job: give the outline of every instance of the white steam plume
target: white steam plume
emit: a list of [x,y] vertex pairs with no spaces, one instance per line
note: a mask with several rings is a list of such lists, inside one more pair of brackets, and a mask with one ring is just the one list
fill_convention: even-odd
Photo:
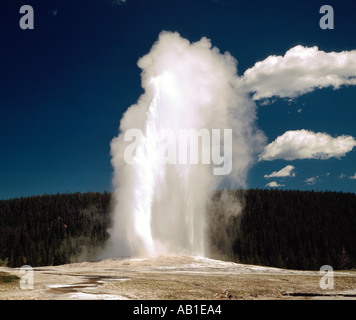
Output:
[[[166,138],[162,132],[167,129],[175,133],[183,129],[207,130],[211,133],[213,129],[232,129],[232,160],[226,157],[224,165],[231,165],[232,169],[231,173],[225,177],[236,187],[246,187],[246,175],[249,167],[265,140],[264,135],[255,128],[256,112],[254,103],[240,87],[240,80],[237,75],[237,61],[228,53],[221,54],[218,49],[212,46],[210,40],[206,38],[194,43],[182,38],[178,33],[162,32],[148,54],[138,60],[138,65],[142,70],[142,85],[144,92],[136,104],[127,109],[120,123],[120,135],[111,141],[112,164],[114,168],[114,222],[107,254],[112,256],[175,253],[179,253],[204,255],[206,250],[204,242],[205,214],[212,192],[222,183],[224,176],[213,174],[213,167],[220,167],[211,161],[210,164],[171,164],[155,161]],[[132,129],[136,129],[144,133],[131,141],[125,141],[125,133]],[[124,155],[133,140],[136,147],[131,165]],[[212,148],[223,140],[225,135],[221,134],[221,141],[212,139],[209,143]],[[218,152],[224,153],[224,144]]]

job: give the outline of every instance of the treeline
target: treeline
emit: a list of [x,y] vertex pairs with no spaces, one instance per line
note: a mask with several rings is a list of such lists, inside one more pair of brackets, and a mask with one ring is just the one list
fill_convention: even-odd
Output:
[[[220,190],[215,193],[209,212],[210,221],[209,226],[208,239],[213,256],[244,263],[293,269],[310,270],[319,270],[322,265],[330,265],[335,269],[348,269],[356,267],[356,195],[352,193],[300,191],[263,190],[258,189],[245,191],[237,190]],[[239,210],[238,202],[243,209]]]
[[[220,190],[215,192],[208,210],[208,221],[207,240],[211,257],[244,263],[295,269],[319,270],[322,265],[330,265],[335,269],[347,269],[356,267],[356,194],[350,193],[299,191],[265,190]],[[109,238],[108,230],[111,224],[111,193],[84,193],[48,195],[0,201],[0,265],[16,267],[28,264],[32,266],[53,265],[93,259]]]
[[108,230],[110,219],[110,193],[90,193],[83,193],[68,194],[46,195],[0,201],[0,264],[12,267],[16,267],[28,264],[32,266],[55,265],[91,258],[99,247],[103,245],[108,238]]

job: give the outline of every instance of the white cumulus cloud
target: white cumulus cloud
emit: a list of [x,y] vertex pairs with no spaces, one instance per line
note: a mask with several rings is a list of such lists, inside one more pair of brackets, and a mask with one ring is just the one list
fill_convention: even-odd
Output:
[[356,50],[337,52],[326,52],[319,50],[317,46],[311,47],[305,47],[301,45],[297,45],[286,52],[284,56],[271,55],[264,60],[256,63],[253,67],[246,70],[241,81],[247,91],[254,93],[253,98],[256,100],[270,98],[274,96],[282,97],[289,97],[293,98],[312,91],[316,88],[332,87],[336,89],[343,85],[356,85]]
[[272,187],[281,187],[285,185],[281,184],[280,184],[275,181],[272,181],[268,183],[265,185],[268,187],[274,188]]
[[356,146],[356,141],[352,136],[342,135],[335,138],[325,133],[317,133],[302,129],[303,130],[288,131],[266,146],[263,152],[259,156],[259,160],[271,160],[282,159],[290,161],[297,159],[328,159],[333,157],[340,158],[344,156]]
[[287,166],[278,171],[275,171],[268,175],[264,175],[265,178],[280,177],[295,177],[295,173],[292,171],[296,168],[292,165],[287,165]]
[[352,179],[356,180],[356,172],[354,175],[349,177],[351,179]]

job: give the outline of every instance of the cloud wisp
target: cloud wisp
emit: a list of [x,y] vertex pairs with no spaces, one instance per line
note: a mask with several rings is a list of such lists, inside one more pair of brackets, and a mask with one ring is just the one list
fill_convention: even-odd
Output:
[[319,176],[314,176],[316,177],[311,177],[306,179],[305,182],[307,185],[312,185],[316,184],[319,179]]
[[295,173],[293,172],[295,168],[293,165],[287,165],[287,166],[278,171],[274,171],[270,174],[268,175],[264,175],[265,178],[270,179],[268,178],[279,177],[295,177]]
[[112,4],[115,5],[120,5],[126,3],[126,0],[112,0]]

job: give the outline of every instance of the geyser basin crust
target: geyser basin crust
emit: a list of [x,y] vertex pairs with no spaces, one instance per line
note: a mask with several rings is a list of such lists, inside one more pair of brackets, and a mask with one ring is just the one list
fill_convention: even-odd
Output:
[[[250,265],[246,265],[199,257],[170,255],[151,258],[137,259],[111,259],[94,262],[75,263],[66,265],[35,268],[35,277],[34,290],[21,290],[18,284],[0,284],[0,299],[138,299],[285,299],[355,299],[356,272],[334,272],[335,289],[326,291],[319,287],[320,275],[318,271],[305,271],[289,270]],[[0,268],[0,271],[8,272],[19,276],[19,269]]]

